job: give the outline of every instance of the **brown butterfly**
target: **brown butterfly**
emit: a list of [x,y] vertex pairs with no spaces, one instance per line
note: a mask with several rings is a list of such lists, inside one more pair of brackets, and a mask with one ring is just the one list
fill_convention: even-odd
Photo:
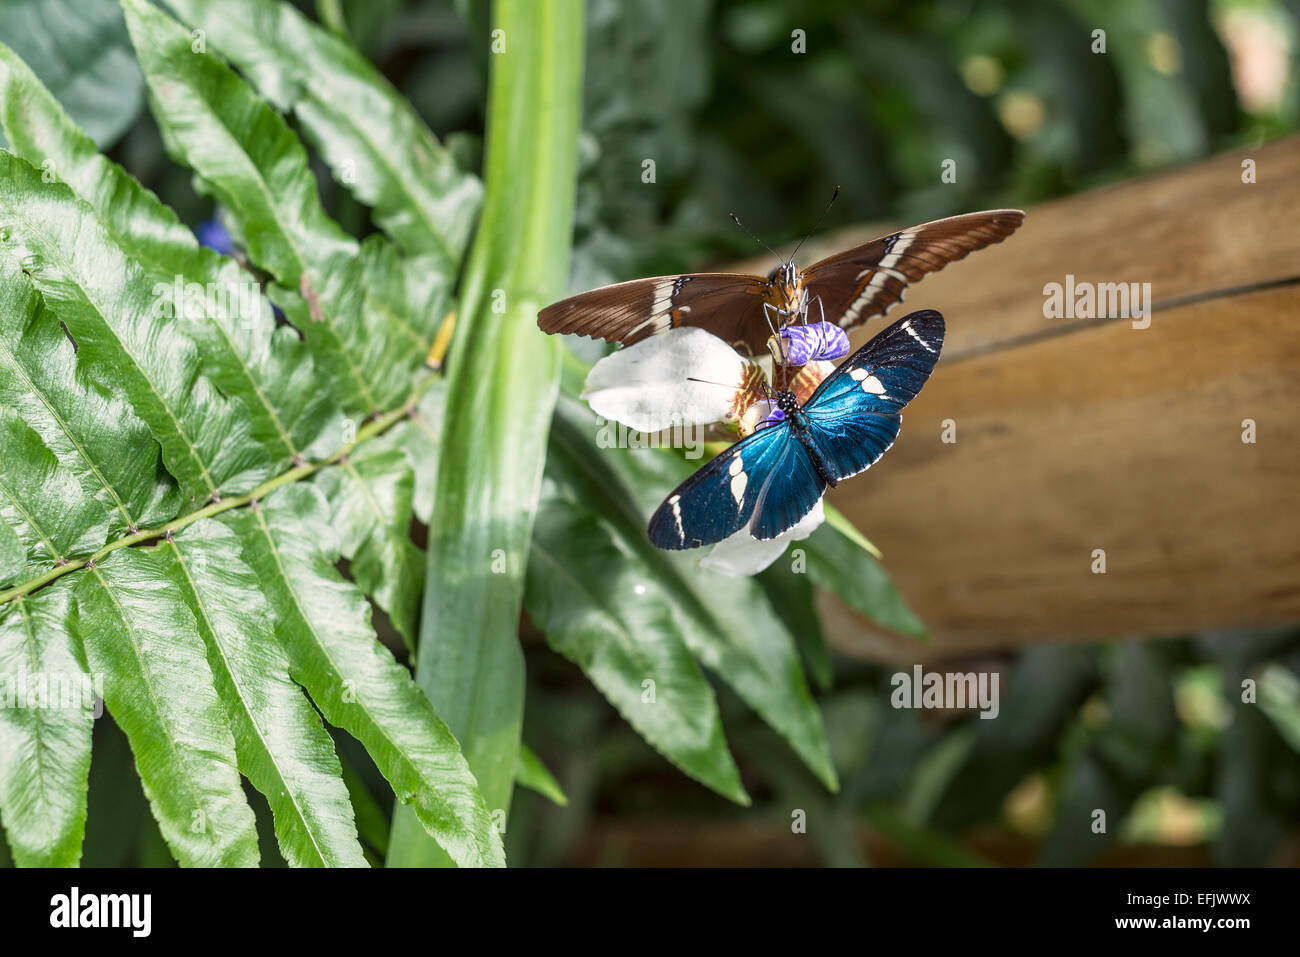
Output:
[[785,260],[766,277],[709,273],[645,278],[606,286],[556,302],[539,312],[539,325],[546,333],[573,333],[630,344],[683,325],[703,327],[749,355],[761,355],[771,332],[801,318],[826,318],[846,329],[882,314],[902,299],[906,286],[978,249],[1003,240],[1020,226],[1025,216],[1021,210],[993,210],[955,216],[904,229],[827,258],[804,270]]

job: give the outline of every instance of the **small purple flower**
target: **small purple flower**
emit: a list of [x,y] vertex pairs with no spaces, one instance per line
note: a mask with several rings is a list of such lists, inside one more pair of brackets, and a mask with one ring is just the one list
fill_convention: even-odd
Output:
[[804,324],[795,324],[780,330],[783,364],[787,366],[801,366],[813,361],[839,359],[849,352],[849,342],[844,330],[829,321]]
[[196,227],[195,232],[196,237],[202,246],[212,249],[225,256],[232,256],[234,252],[233,240],[229,233],[217,218],[212,218],[202,222]]
[[785,412],[775,404],[772,400],[765,399],[760,401],[767,404],[768,408],[765,416],[761,422],[756,426],[755,431],[759,431],[765,428],[776,425],[785,420]]

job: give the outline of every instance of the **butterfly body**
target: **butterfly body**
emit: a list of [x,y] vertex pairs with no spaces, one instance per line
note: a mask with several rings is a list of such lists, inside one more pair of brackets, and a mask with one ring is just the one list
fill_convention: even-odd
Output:
[[842,362],[803,405],[791,392],[782,390],[774,394],[780,416],[719,455],[682,483],[653,514],[647,531],[653,544],[666,549],[683,549],[716,543],[747,526],[751,537],[767,541],[789,530],[811,511],[827,488],[869,468],[891,447],[901,425],[901,409],[920,391],[938,358],[944,335],[944,318],[934,310],[922,310],[897,321]]
[[772,331],[809,317],[810,312],[846,329],[882,314],[902,299],[907,286],[980,248],[1002,241],[1020,226],[1025,214],[1018,210],[994,210],[956,216],[904,229],[821,260],[804,270],[786,261],[766,276],[708,273],[646,278],[610,285],[556,302],[539,312],[538,324],[544,332],[580,334],[629,345],[680,326],[702,327],[750,356],[762,355]]
[[763,295],[764,305],[772,314],[774,327],[779,328],[798,319],[806,314],[809,305],[808,292],[802,271],[796,266],[790,263],[782,263],[769,274]]
[[784,417],[783,421],[787,423],[793,436],[803,445],[811,463],[823,481],[831,487],[837,486],[838,481],[811,432],[808,416],[803,410],[794,394],[787,391],[777,391],[775,395],[776,402]]

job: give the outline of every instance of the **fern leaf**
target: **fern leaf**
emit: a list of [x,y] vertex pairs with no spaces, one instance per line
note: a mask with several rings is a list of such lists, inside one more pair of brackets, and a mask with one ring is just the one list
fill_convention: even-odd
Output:
[[351,562],[350,573],[362,590],[373,597],[388,614],[409,648],[414,648],[416,615],[424,580],[424,556],[411,540],[409,532],[414,476],[409,457],[401,448],[377,448],[370,442],[355,455],[348,456],[337,467],[321,473],[316,482],[332,505],[331,524],[339,536],[342,556]]
[[23,543],[9,525],[0,521],[0,588],[18,580],[26,568],[26,549]]
[[[96,390],[77,368],[75,348],[54,315],[48,312],[29,278],[9,256],[0,256],[0,404],[17,411],[65,467],[78,477],[84,490],[102,505],[107,513],[105,535],[116,535],[127,529],[151,527],[175,515],[179,508],[179,489],[159,465],[159,446],[125,400]],[[131,455],[120,454],[123,447],[133,450]],[[103,545],[102,536],[93,545]]]
[[[80,860],[84,833],[91,744],[93,699],[79,697],[95,689],[79,658],[79,648],[67,629],[72,606],[71,588],[59,582],[37,595],[0,608],[0,696],[5,697],[0,712],[0,815],[18,866],[75,866]],[[73,696],[68,700],[54,699],[32,706],[31,694],[42,693]],[[26,694],[28,706],[18,706],[8,695]]]
[[434,380],[405,419],[376,440],[376,448],[402,448],[407,454],[414,470],[414,509],[417,518],[427,525],[431,517],[434,485],[436,481],[438,457],[446,396],[445,380],[440,378]]
[[[292,329],[277,329],[254,278],[235,262],[201,246],[173,212],[122,168],[102,155],[27,67],[7,48],[0,44],[0,99],[23,108],[0,111],[0,125],[15,154],[54,172],[88,203],[128,256],[152,272],[161,295],[201,349],[203,369],[224,392],[241,396],[253,419],[253,439],[271,451],[273,471],[294,458],[312,460],[334,450],[342,433],[341,414],[314,371],[311,358]],[[202,299],[191,295],[202,289]]]
[[243,403],[223,397],[199,371],[199,357],[194,342],[160,312],[149,275],[125,253],[87,205],[61,183],[42,183],[40,171],[8,152],[0,152],[0,242],[21,261],[46,302],[66,325],[78,349],[80,363],[98,387],[109,393],[125,395],[161,445],[164,462],[191,503],[249,491],[268,475],[270,462],[265,448],[251,441],[251,420]]
[[344,39],[310,22],[290,5],[269,0],[178,0],[169,4],[186,21],[205,32],[218,51],[232,60],[282,112],[292,111],[339,181],[374,211],[375,222],[408,253],[431,253],[442,272],[454,272],[464,251],[483,190],[477,178],[460,171],[406,99]]
[[344,412],[371,415],[401,400],[412,372],[425,357],[392,331],[382,313],[365,310],[364,261],[358,244],[330,219],[321,205],[305,150],[281,117],[214,55],[192,52],[190,35],[174,21],[142,0],[124,0],[123,6],[170,153],[194,169],[208,189],[238,218],[250,259],[273,275],[280,286],[268,293],[301,332],[323,368],[338,380]]
[[120,549],[104,562],[77,575],[75,631],[82,643],[90,671],[104,674],[104,703],[129,740],[149,804],[163,836],[180,863],[189,866],[256,866],[259,856],[253,813],[242,792],[233,737],[206,658],[204,643],[180,586],[168,576],[168,560],[151,549]]
[[116,235],[129,256],[167,276],[186,272],[198,243],[171,209],[100,152],[92,139],[80,128],[30,68],[11,49],[0,42],[0,125],[10,150],[70,186],[76,194],[91,204],[107,228]]
[[89,497],[71,472],[62,466],[36,433],[12,410],[0,406],[0,462],[5,463],[0,475],[0,517],[22,543],[28,560],[26,569],[38,574],[53,566],[65,564],[70,559],[91,553],[102,542],[107,514],[102,504]]
[[293,866],[366,866],[357,835],[353,811],[332,742],[313,707],[289,675],[289,659],[272,630],[272,617],[256,575],[242,559],[239,540],[229,526],[210,519],[198,522],[157,549],[170,563],[169,574],[182,590],[206,644],[208,661],[231,722],[240,769],[267,799],[273,814],[277,838],[285,859]]

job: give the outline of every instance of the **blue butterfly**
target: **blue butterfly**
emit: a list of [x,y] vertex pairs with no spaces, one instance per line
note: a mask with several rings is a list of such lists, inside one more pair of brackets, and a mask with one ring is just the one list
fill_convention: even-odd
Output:
[[691,476],[669,495],[651,518],[647,534],[654,545],[666,549],[684,549],[716,543],[732,535],[748,522],[752,537],[767,541],[791,529],[815,507],[827,487],[869,468],[891,447],[900,429],[901,409],[921,390],[939,357],[945,330],[943,317],[933,309],[911,313],[881,332],[837,367],[801,408],[791,392],[779,391],[775,396],[782,417],[727,449]]

